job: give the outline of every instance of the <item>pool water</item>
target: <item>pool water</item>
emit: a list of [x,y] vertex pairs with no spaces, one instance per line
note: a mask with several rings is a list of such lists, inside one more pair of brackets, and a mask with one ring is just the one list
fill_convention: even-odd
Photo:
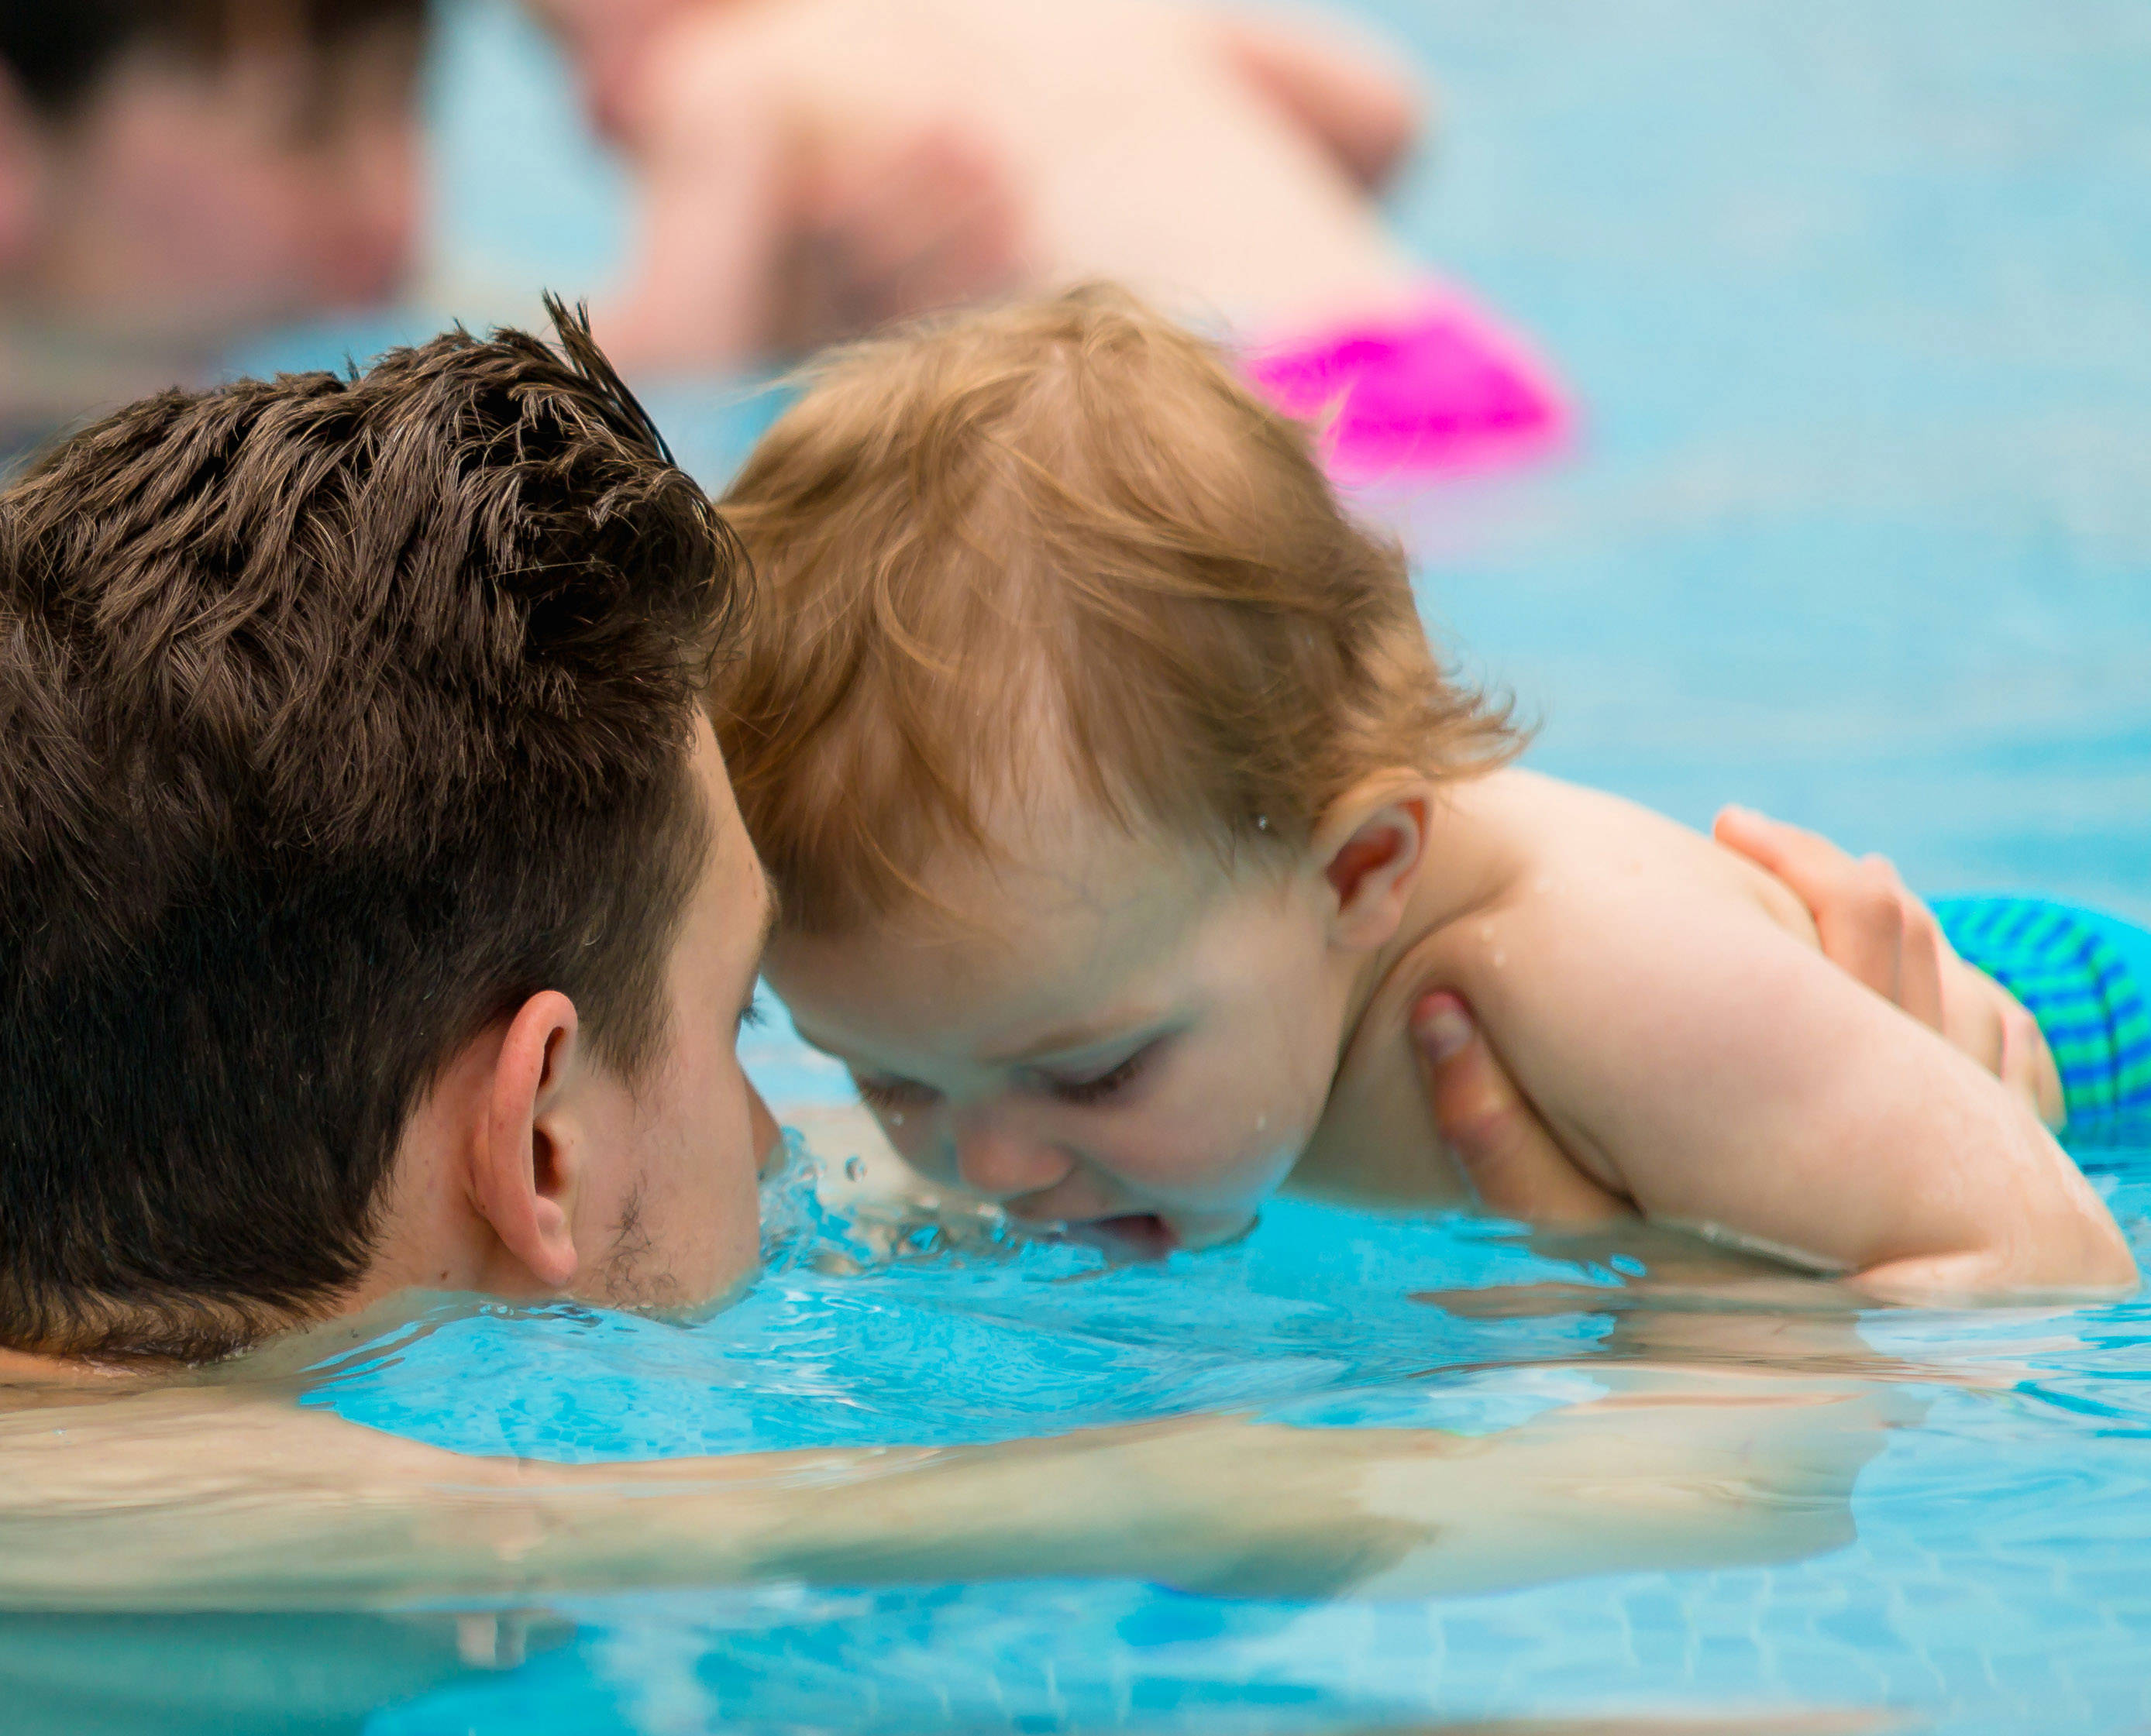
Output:
[[[1568,464],[1415,500],[1404,512],[1430,617],[1545,722],[1535,764],[1626,792],[1696,823],[1736,798],[1890,854],[1931,890],[2037,889],[2151,920],[2151,10],[2135,0],[1516,0],[1498,8],[1390,0],[1366,8],[1439,76],[1448,121],[1440,149],[1397,199],[1406,233],[1538,334],[1590,406],[1586,442]],[[1805,1709],[1890,1708],[1941,1732],[2123,1732],[2151,1726],[2151,1309],[2136,1300],[2081,1310],[1875,1311],[1856,1330],[1924,1408],[1890,1435],[1849,1496],[1855,1538],[1792,1562],[1599,1575],[1496,1595],[1383,1601],[1203,1598],[1129,1580],[676,1590],[554,1600],[540,1611],[0,1619],[9,1729],[440,1733],[1416,1729],[1602,1716],[1731,1728]],[[843,1274],[843,1229],[800,1214],[746,1303],[694,1329],[577,1310],[443,1310],[324,1372],[310,1402],[443,1446],[584,1461],[821,1444],[991,1441],[1192,1410],[1237,1410],[1326,1428],[1372,1423],[1495,1432],[1585,1395],[1648,1324],[1622,1269],[1561,1262],[1495,1225],[1404,1223],[1285,1204],[1233,1249],[1110,1274],[1066,1248],[929,1246]],[[439,305],[479,317],[595,283],[620,242],[619,179],[560,124],[558,73],[501,3],[450,9],[439,82]],[[730,389],[671,385],[650,394],[684,456],[715,482],[767,411]],[[2146,1261],[2151,1261],[2151,1128],[2116,1130],[2081,1154]],[[1605,1305],[1493,1320],[1412,1295],[1549,1279],[1586,1284]],[[750,1062],[780,1101],[830,1101],[842,1085],[777,1023],[755,1037]],[[283,336],[248,361],[316,361],[381,341],[388,330]]]
[[[2150,1309],[2138,1300],[2100,1309],[1873,1312],[1846,1342],[1904,1390],[1916,1420],[1890,1432],[1850,1489],[1851,1542],[1830,1538],[1806,1559],[1745,1561],[1738,1540],[1713,1570],[1604,1574],[1491,1596],[1317,1601],[1195,1597],[1127,1578],[835,1587],[789,1584],[550,1597],[534,1610],[0,1619],[0,1674],[13,1684],[14,1731],[362,1731],[372,1736],[573,1736],[654,1732],[1495,1729],[1840,1729],[1765,1720],[1804,1709],[1894,1708],[1939,1731],[2135,1730],[2151,1710]],[[1009,1242],[937,1247],[927,1235],[868,1268],[847,1226],[803,1205],[797,1181],[773,1188],[768,1274],[745,1304],[697,1328],[567,1308],[525,1310],[449,1303],[325,1367],[308,1403],[460,1451],[587,1461],[793,1446],[991,1441],[1197,1410],[1235,1410],[1310,1428],[1423,1427],[1489,1436],[1597,1395],[1652,1325],[1620,1270],[1554,1259],[1482,1222],[1389,1223],[1304,1204],[1273,1208],[1255,1234],[1223,1253],[1106,1272],[1088,1250]],[[1606,1300],[1534,1318],[1486,1320],[1409,1299],[1431,1280],[1455,1290],[1544,1280],[1577,1284]],[[2151,1146],[2090,1159],[2140,1259],[2151,1260]]]

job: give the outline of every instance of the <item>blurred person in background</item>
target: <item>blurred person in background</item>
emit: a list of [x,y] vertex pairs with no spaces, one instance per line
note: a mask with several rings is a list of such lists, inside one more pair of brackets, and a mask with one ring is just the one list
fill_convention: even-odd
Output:
[[[747,309],[754,262],[785,245],[785,230],[824,222],[830,190],[875,157],[973,154],[979,170],[972,194],[1001,243],[977,250],[978,274],[956,293],[978,295],[1054,275],[1106,275],[1200,296],[1227,313],[1260,320],[1334,310],[1342,298],[1368,304],[1415,280],[1363,198],[1387,182],[1420,137],[1420,93],[1371,48],[1316,23],[1256,22],[1174,0],[1106,0],[1083,7],[1010,7],[971,0],[533,0],[571,55],[597,130],[637,162],[653,199],[643,261],[616,323],[645,348],[704,361],[726,361],[753,351],[772,321]],[[890,247],[893,276],[921,262],[978,214],[953,208],[954,174],[903,215],[917,243],[911,261]],[[911,295],[890,283],[893,312],[916,312],[947,273],[927,273]]]
[[1376,197],[1420,139],[1424,100],[1394,57],[1317,17],[1244,17],[1187,0],[1086,0],[1083,5],[1007,4],[1005,0],[534,0],[579,67],[592,118],[636,165],[645,203],[643,233],[624,290],[600,316],[608,346],[640,367],[731,368],[848,336],[886,320],[999,293],[1106,277],[1203,324],[1222,324],[1248,348],[1248,374],[1288,413],[1329,417],[1332,466],[1349,474],[1470,467],[1537,453],[1566,431],[1562,393],[1525,345],[1410,255],[1386,225]]
[[415,100],[427,0],[0,0],[0,456],[94,406],[166,384],[204,368],[234,336],[278,320],[379,303],[400,289],[413,251],[420,207],[418,117]]
[[706,74],[699,53],[687,77],[660,94],[650,88],[653,66],[695,33],[698,0],[528,0],[568,54],[595,133],[627,159],[638,179],[644,211],[630,292],[599,315],[607,337],[635,366],[725,371],[802,353],[905,315],[1019,287],[1020,190],[1005,149],[906,69],[892,67],[882,101],[858,111],[838,149],[810,146],[788,117],[789,83]]

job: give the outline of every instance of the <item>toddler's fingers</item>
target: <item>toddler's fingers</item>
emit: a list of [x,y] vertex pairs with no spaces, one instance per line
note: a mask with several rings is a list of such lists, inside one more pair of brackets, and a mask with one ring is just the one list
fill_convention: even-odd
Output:
[[1496,1214],[1531,1222],[1581,1223],[1627,1214],[1622,1202],[1577,1168],[1511,1082],[1460,998],[1445,991],[1425,995],[1415,1008],[1410,1026],[1436,1124],[1457,1156],[1483,1207]]

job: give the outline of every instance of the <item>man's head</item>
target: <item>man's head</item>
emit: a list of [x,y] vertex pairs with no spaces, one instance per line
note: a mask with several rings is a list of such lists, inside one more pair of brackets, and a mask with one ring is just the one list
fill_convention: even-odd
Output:
[[784,903],[770,975],[808,1037],[847,1061],[907,1157],[1040,1219],[1109,1221],[1137,1243],[1207,1241],[1236,1231],[1294,1161],[1319,1117],[1369,962],[1394,935],[1416,874],[1435,782],[1500,760],[1513,746],[1504,714],[1441,676],[1419,621],[1401,555],[1342,512],[1300,430],[1261,404],[1208,346],[1111,293],[1093,291],[968,317],[843,355],[766,440],[726,500],[768,594],[717,693],[718,730],[749,828]]
[[753,1259],[757,1107],[731,1051],[767,905],[699,704],[709,658],[732,619],[735,545],[577,324],[562,322],[565,357],[521,334],[443,337],[354,376],[301,376],[144,401],[78,435],[0,499],[0,1345],[65,1354],[209,1355],[406,1283],[686,1302],[721,1290]]
[[396,290],[410,261],[418,211],[416,73],[425,0],[0,0],[0,302],[43,321],[97,336],[156,345],[205,346],[265,320],[379,300]]

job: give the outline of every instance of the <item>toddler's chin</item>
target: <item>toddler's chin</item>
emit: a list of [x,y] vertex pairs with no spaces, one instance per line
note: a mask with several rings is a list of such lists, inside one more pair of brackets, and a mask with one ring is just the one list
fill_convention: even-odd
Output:
[[1252,1208],[1197,1214],[1175,1214],[1170,1220],[1180,1239],[1180,1244],[1191,1251],[1212,1249],[1228,1245],[1250,1234],[1258,1221],[1258,1211]]
[[1065,1224],[1060,1233],[1066,1239],[1098,1249],[1113,1260],[1127,1263],[1156,1262],[1178,1250],[1197,1251],[1221,1246],[1243,1237],[1254,1226],[1256,1214],[1247,1212],[1195,1214],[1125,1214]]

